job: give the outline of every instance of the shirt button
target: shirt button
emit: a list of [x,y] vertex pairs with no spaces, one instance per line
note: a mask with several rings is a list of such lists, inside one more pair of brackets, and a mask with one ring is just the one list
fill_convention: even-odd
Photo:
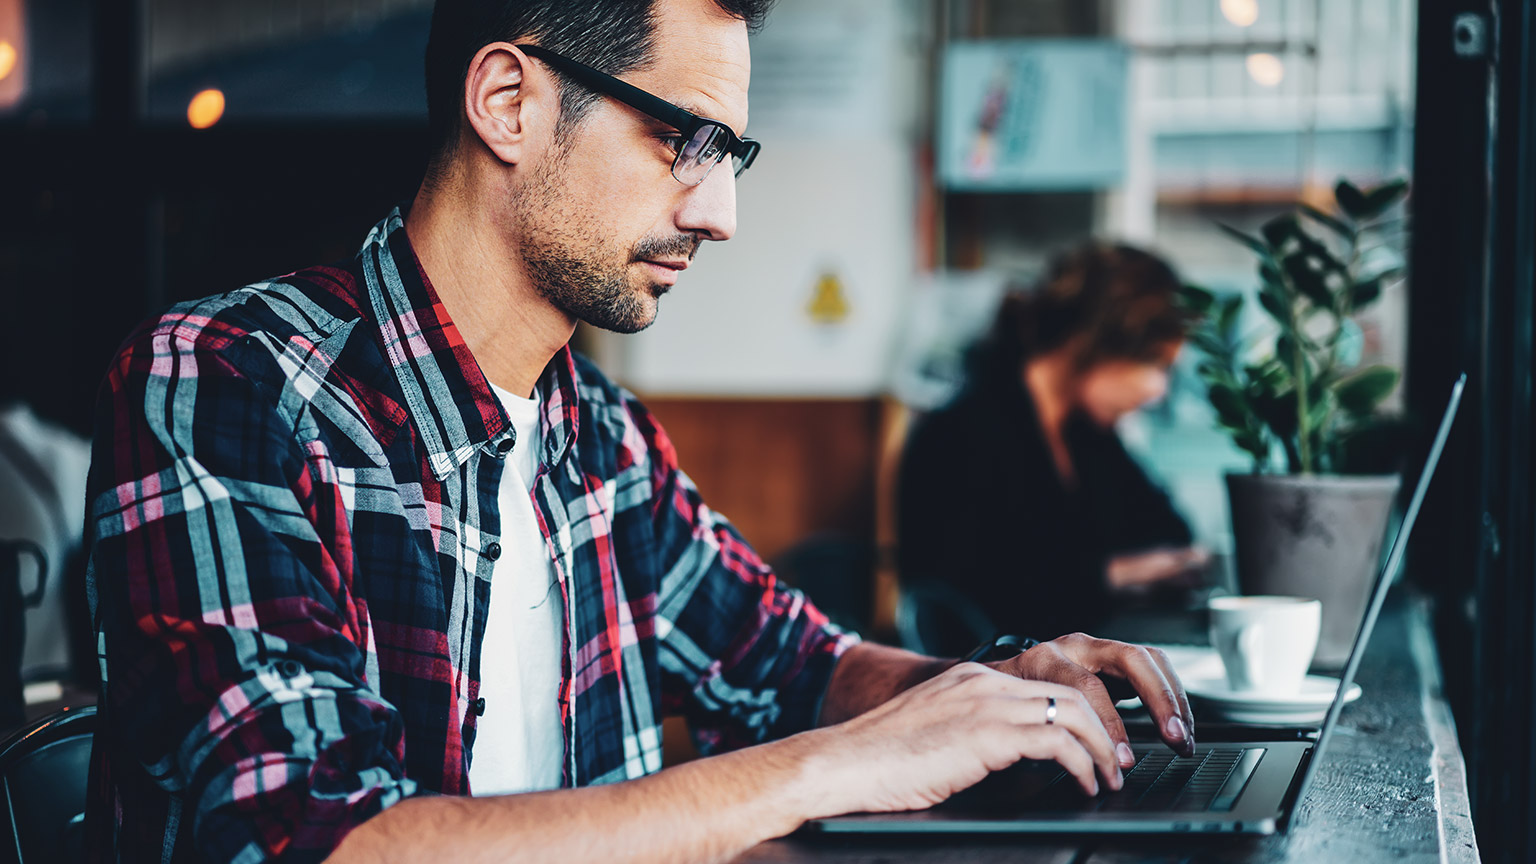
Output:
[[498,560],[502,553],[502,548],[500,544],[496,542],[491,542],[484,550],[484,554],[489,560],[493,561]]
[[496,444],[498,452],[504,455],[510,452],[515,447],[515,435],[504,439]]
[[473,711],[476,716],[481,716],[485,715],[486,701],[484,697],[478,697],[473,704]]

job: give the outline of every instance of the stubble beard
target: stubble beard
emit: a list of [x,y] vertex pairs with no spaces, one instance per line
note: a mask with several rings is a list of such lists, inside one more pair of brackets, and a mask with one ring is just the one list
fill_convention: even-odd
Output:
[[521,254],[529,280],[543,298],[572,317],[594,327],[625,334],[640,332],[654,323],[660,298],[669,288],[648,279],[634,277],[629,266],[634,261],[682,256],[692,259],[701,241],[693,235],[677,235],[668,240],[645,238],[625,253],[604,241],[604,231],[592,220],[569,210],[570,201],[562,196],[561,165],[559,161],[533,179],[517,212],[522,237]]

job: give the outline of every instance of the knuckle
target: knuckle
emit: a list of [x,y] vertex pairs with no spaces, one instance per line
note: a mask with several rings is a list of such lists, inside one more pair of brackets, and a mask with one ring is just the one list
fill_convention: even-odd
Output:
[[1077,682],[1076,687],[1084,696],[1098,696],[1103,695],[1107,697],[1108,691],[1102,680],[1090,672],[1084,670],[1076,676]]

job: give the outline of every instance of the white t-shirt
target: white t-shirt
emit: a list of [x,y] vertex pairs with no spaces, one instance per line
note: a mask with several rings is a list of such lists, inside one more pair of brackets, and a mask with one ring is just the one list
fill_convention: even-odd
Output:
[[502,556],[494,563],[487,624],[481,651],[479,696],[485,700],[485,712],[478,720],[470,767],[470,788],[474,795],[506,794],[559,788],[565,751],[558,700],[562,671],[564,605],[555,570],[529,496],[539,467],[542,433],[538,398],[522,398],[492,385],[516,431],[516,444],[506,458],[499,493]]

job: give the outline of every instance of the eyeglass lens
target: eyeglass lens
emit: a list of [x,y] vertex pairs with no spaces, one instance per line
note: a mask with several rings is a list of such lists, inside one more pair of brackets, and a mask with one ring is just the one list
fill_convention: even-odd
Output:
[[726,130],[711,123],[699,127],[681,149],[674,163],[673,173],[677,180],[688,185],[696,185],[704,180],[710,170],[724,158],[728,141]]

